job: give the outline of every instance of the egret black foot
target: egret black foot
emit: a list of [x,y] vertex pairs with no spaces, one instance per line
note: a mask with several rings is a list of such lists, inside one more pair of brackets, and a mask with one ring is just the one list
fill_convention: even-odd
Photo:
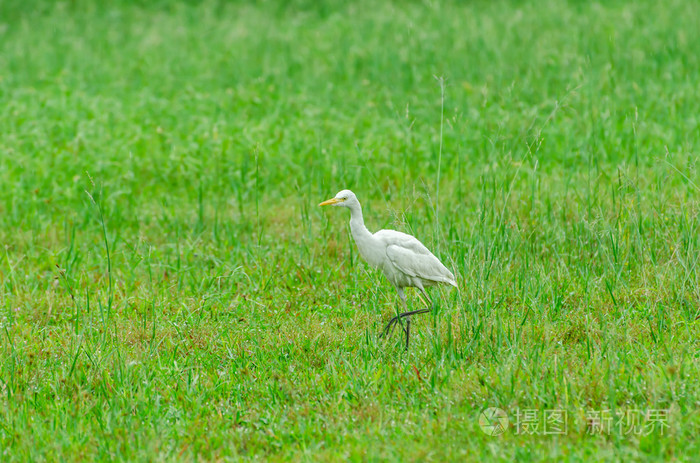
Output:
[[[401,324],[400,321],[400,315],[392,318],[386,326],[382,331],[381,335],[380,333],[380,338],[386,337],[390,336],[393,332],[396,326],[396,325]],[[407,330],[402,326],[403,331],[405,332]]]
[[[410,334],[410,316],[425,313],[431,311],[428,309],[420,309],[416,310],[402,313],[392,318],[388,323],[380,335],[380,338],[386,337],[391,335],[395,329],[396,325],[401,325],[403,330],[406,335],[406,349],[408,349]],[[406,318],[406,326],[404,327],[401,319]]]

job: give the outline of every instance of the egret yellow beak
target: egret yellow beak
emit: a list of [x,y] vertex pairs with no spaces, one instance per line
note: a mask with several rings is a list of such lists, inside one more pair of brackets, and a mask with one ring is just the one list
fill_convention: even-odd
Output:
[[331,198],[319,204],[319,206],[321,206],[332,205],[344,201],[341,199],[335,198]]

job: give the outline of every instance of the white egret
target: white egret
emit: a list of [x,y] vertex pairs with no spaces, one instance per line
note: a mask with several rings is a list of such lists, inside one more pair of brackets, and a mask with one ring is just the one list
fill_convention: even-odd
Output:
[[[351,212],[350,227],[353,238],[362,257],[372,266],[382,270],[387,279],[395,286],[405,310],[391,319],[380,336],[388,335],[399,323],[406,334],[406,349],[408,348],[410,332],[410,316],[429,312],[430,308],[425,300],[426,308],[412,311],[406,311],[406,298],[404,287],[417,287],[425,298],[430,301],[424,287],[440,284],[447,284],[457,287],[454,275],[415,237],[395,230],[382,230],[372,233],[365,227],[361,206],[354,193],[349,190],[342,190],[335,197],[323,202],[319,206],[333,205],[349,208]],[[401,322],[404,317],[406,321],[406,327]]]

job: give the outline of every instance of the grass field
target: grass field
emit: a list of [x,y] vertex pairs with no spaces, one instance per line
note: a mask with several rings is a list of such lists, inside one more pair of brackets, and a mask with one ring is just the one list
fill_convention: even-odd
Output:
[[[180,2],[5,1],[0,6],[0,461],[186,460],[361,461],[691,460],[700,453],[700,319],[700,175],[697,156],[700,139],[700,3],[682,0],[621,2],[416,1]],[[391,284],[361,260],[348,233],[348,211],[316,207],[345,187],[358,193],[369,229],[393,228],[415,234],[458,275],[459,289],[433,289],[434,312],[414,319],[411,348],[405,353],[399,333],[383,343],[377,336],[400,302]],[[479,414],[489,406],[503,409],[511,421],[503,435],[491,436],[480,427]],[[409,308],[421,304],[409,289]]]

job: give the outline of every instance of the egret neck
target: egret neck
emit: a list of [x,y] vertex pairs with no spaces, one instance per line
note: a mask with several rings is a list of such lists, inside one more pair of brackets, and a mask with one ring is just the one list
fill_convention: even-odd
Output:
[[353,201],[352,203],[348,204],[351,214],[350,226],[352,235],[360,253],[365,260],[373,266],[377,267],[378,263],[373,253],[367,251],[374,248],[376,244],[373,235],[367,228],[364,223],[361,205],[358,201]]

